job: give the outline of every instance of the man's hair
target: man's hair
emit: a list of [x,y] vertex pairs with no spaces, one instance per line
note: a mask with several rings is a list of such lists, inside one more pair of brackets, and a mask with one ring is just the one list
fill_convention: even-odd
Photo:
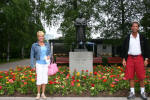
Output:
[[136,21],[135,21],[131,23],[131,27],[134,25],[132,24],[137,24],[139,28],[139,26],[140,26],[138,22]]

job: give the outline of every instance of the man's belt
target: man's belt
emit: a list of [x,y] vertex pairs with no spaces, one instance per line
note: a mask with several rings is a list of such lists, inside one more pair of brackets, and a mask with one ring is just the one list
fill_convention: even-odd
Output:
[[139,55],[129,55],[131,54],[127,55],[133,57],[141,56],[141,54]]

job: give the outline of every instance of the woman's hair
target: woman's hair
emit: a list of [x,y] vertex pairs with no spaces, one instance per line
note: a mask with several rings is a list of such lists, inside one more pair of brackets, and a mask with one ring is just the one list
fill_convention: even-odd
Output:
[[38,31],[37,34],[38,37],[39,35],[42,36],[40,35],[44,36],[44,32],[42,31]]

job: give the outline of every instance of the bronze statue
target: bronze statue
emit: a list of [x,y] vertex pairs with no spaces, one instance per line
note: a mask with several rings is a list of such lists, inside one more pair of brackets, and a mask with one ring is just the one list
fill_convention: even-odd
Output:
[[86,49],[85,44],[86,40],[85,31],[87,24],[86,20],[87,19],[83,18],[83,13],[79,12],[79,16],[80,17],[76,18],[75,22],[76,34],[76,39],[77,49]]

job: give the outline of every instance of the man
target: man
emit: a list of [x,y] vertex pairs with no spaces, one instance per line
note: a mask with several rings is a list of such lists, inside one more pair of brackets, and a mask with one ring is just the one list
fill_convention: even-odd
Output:
[[148,51],[149,53],[148,48],[148,46],[146,38],[142,35],[138,33],[139,27],[139,23],[137,22],[133,22],[131,27],[132,33],[128,35],[125,39],[123,43],[122,52],[122,56],[123,60],[122,62],[123,66],[126,66],[125,75],[125,77],[129,80],[130,86],[130,92],[128,97],[126,98],[129,99],[134,99],[135,97],[134,81],[134,77],[136,73],[136,76],[139,80],[140,83],[141,97],[143,100],[147,100],[146,94],[145,91],[144,83],[145,75],[145,68],[148,64],[148,58],[149,56]]

